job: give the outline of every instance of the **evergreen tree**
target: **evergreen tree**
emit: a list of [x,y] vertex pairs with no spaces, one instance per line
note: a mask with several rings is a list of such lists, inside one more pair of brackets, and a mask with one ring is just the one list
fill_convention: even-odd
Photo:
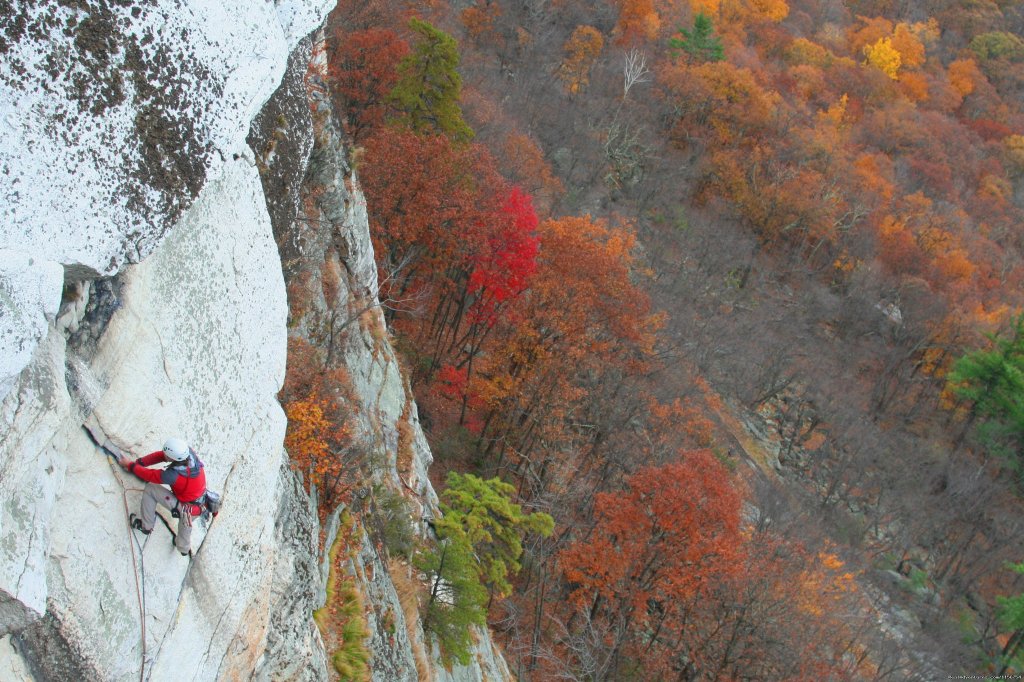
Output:
[[681,27],[677,29],[681,38],[673,38],[669,40],[669,46],[675,50],[683,50],[694,60],[698,62],[715,62],[724,60],[724,49],[720,38],[714,35],[714,28],[710,18],[702,12],[698,12],[694,19],[693,30],[688,30]]
[[426,22],[413,18],[408,25],[417,35],[412,52],[402,59],[397,67],[399,78],[389,95],[389,101],[400,113],[400,118],[415,132],[435,131],[445,134],[455,140],[468,142],[474,134],[463,118],[459,102],[461,91],[461,78],[457,70],[460,59],[456,43],[452,37]]
[[1006,457],[1011,468],[1020,475],[1024,461],[1024,313],[1014,320],[1011,336],[1005,339],[991,334],[992,350],[979,350],[968,353],[957,361],[948,377],[948,383],[958,396],[972,401],[973,405],[970,419],[980,444],[995,453]]
[[415,562],[418,569],[431,576],[431,592],[423,613],[423,629],[436,635],[441,650],[443,659],[447,665],[453,659],[464,665],[469,663],[472,640],[470,632],[470,625],[485,626],[487,594],[479,580],[471,546],[462,538],[443,539],[430,551],[419,554]]
[[[997,598],[999,619],[1004,628],[1010,631],[1011,633],[1001,653],[1002,663],[998,674],[1003,675],[1011,665],[1024,644],[1024,593],[1010,597],[1001,596]],[[1024,574],[1024,562],[1010,565],[1010,569],[1018,573]]]
[[436,525],[440,537],[460,540],[470,546],[476,558],[479,576],[493,594],[504,597],[512,591],[508,577],[517,573],[521,567],[519,560],[522,554],[522,539],[527,532],[536,532],[546,537],[551,534],[554,524],[552,517],[542,512],[524,514],[520,506],[510,500],[516,488],[496,477],[486,481],[471,474],[462,475],[452,471],[448,476],[447,487],[442,496],[441,508],[444,515]]
[[468,662],[471,642],[469,626],[485,624],[489,588],[492,594],[506,595],[512,590],[507,578],[520,570],[519,559],[522,553],[522,538],[526,532],[538,532],[547,537],[553,531],[553,518],[543,513],[523,514],[520,505],[510,502],[515,487],[496,478],[484,480],[470,474],[462,475],[450,472],[440,506],[443,516],[434,524],[440,542],[431,550],[420,554],[416,560],[417,567],[431,576],[431,591],[423,618],[424,629],[436,635],[446,661],[453,658],[463,664]]

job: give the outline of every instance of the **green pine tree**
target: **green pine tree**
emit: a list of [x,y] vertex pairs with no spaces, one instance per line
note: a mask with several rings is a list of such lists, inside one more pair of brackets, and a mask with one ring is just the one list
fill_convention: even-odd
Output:
[[486,621],[487,593],[479,580],[472,550],[464,538],[442,540],[430,551],[418,555],[415,563],[418,569],[427,573],[431,578],[431,591],[423,613],[423,629],[435,635],[440,646],[443,660],[447,665],[453,659],[464,665],[469,663],[472,645],[470,625],[484,626]]
[[1005,457],[1010,468],[1020,476],[1024,468],[1024,313],[1015,319],[1010,336],[1004,339],[991,334],[992,349],[974,351],[966,354],[957,361],[947,378],[948,384],[958,396],[973,402],[969,424],[980,444],[991,452]]
[[720,38],[714,35],[714,28],[711,18],[699,11],[694,19],[693,29],[689,30],[679,27],[678,34],[682,37],[669,39],[669,46],[674,50],[683,50],[694,60],[698,62],[715,62],[724,60],[724,49]]
[[510,502],[515,488],[497,477],[485,481],[471,474],[462,475],[450,472],[440,506],[443,516],[434,523],[439,542],[433,549],[422,553],[416,559],[416,566],[430,576],[432,588],[423,616],[423,628],[437,637],[446,661],[454,659],[464,664],[468,661],[471,645],[470,625],[484,625],[489,595],[505,596],[512,590],[508,578],[519,571],[523,537],[528,531],[550,536],[554,525],[552,517],[542,512],[524,514],[520,505]]
[[462,538],[471,546],[477,559],[480,578],[493,594],[504,597],[512,591],[508,577],[517,573],[521,567],[519,560],[523,551],[522,540],[526,533],[533,532],[547,537],[551,534],[554,524],[552,517],[542,512],[524,514],[520,506],[510,501],[516,488],[496,477],[486,481],[471,474],[462,475],[452,471],[447,478],[448,486],[443,493],[441,507],[444,516],[436,523],[439,536],[449,538]]
[[399,118],[413,130],[419,132],[437,131],[459,141],[469,141],[475,134],[464,120],[459,103],[461,91],[461,78],[457,70],[460,59],[456,43],[452,37],[426,22],[413,18],[408,25],[417,35],[413,49],[398,65],[399,79],[389,95],[389,102],[400,112]]
[[[1011,632],[1006,644],[1001,652],[1002,664],[998,674],[1003,675],[1012,664],[1024,645],[1024,594],[1009,597],[1001,596],[997,598],[999,620],[1005,629]],[[1024,562],[1010,565],[1010,569],[1018,573],[1024,574]]]

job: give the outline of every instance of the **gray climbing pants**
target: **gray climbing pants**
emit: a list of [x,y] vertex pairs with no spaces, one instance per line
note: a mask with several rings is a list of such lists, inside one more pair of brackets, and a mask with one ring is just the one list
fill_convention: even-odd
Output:
[[[151,531],[156,523],[156,504],[172,511],[177,504],[177,500],[171,491],[164,486],[148,482],[143,493],[141,505],[141,522],[144,530]],[[192,516],[184,512],[179,519],[176,535],[175,545],[180,553],[187,554],[190,550],[190,540],[192,528]]]

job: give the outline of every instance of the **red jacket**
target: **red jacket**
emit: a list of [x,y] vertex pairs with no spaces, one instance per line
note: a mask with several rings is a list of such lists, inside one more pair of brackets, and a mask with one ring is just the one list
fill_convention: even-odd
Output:
[[[176,462],[167,458],[161,449],[137,459],[129,468],[130,472],[142,480],[151,483],[168,485],[179,502],[189,503],[198,499],[206,492],[205,473],[203,464],[192,450],[185,461]],[[147,467],[166,462],[171,465],[163,469],[152,469]]]

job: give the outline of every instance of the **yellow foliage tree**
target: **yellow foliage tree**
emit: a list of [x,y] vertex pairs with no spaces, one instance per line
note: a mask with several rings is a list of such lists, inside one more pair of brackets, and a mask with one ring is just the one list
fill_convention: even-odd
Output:
[[873,67],[878,69],[894,80],[898,79],[898,74],[902,61],[900,53],[893,47],[891,38],[884,37],[872,44],[865,46],[863,50],[866,58],[866,63]]
[[1005,178],[998,175],[990,174],[986,174],[980,179],[978,190],[978,195],[992,202],[1004,203],[1012,201],[1014,192],[1012,183]]
[[319,483],[318,471],[327,466],[330,455],[330,442],[333,426],[325,414],[325,402],[314,394],[306,398],[295,400],[285,405],[285,411],[288,418],[288,424],[285,439],[285,447],[293,461],[309,474],[312,482]]
[[701,13],[709,17],[718,17],[720,6],[720,0],[691,0],[690,3],[691,14],[695,15]]
[[698,5],[713,4],[717,6],[717,14],[704,12],[716,20],[716,24],[720,23],[723,29],[728,32],[727,27],[743,27],[757,23],[782,21],[789,13],[789,4],[784,0],[716,0],[712,4],[703,0],[691,0],[695,13]]
[[824,47],[814,42],[804,38],[797,38],[785,49],[784,58],[789,64],[804,64],[819,67],[829,67],[834,59],[834,55]]
[[750,0],[750,4],[755,11],[756,16],[760,19],[775,22],[780,22],[788,16],[789,12],[789,5],[783,0]]
[[559,75],[565,83],[570,93],[575,94],[579,92],[588,84],[590,72],[604,45],[604,39],[598,29],[587,25],[579,25],[564,45],[565,56],[559,70]]
[[347,398],[348,376],[344,369],[324,369],[312,345],[298,339],[289,339],[288,374],[280,397],[288,420],[285,438],[285,446],[293,467],[305,475],[307,484],[314,485],[320,490],[322,503],[327,506],[338,491],[345,476],[356,475],[359,464],[349,451],[352,435],[352,427],[349,421],[350,410],[346,409]]
[[843,125],[846,118],[848,103],[849,99],[847,94],[843,94],[839,100],[825,111],[818,113],[819,119],[832,125],[837,129]]
[[351,439],[351,428],[346,424],[337,427],[328,417],[329,403],[314,394],[305,399],[296,400],[284,406],[288,421],[285,439],[285,446],[295,468],[303,472],[308,478],[308,483],[319,488],[324,504],[329,504],[338,492],[339,485],[345,472],[345,462],[337,448]]

